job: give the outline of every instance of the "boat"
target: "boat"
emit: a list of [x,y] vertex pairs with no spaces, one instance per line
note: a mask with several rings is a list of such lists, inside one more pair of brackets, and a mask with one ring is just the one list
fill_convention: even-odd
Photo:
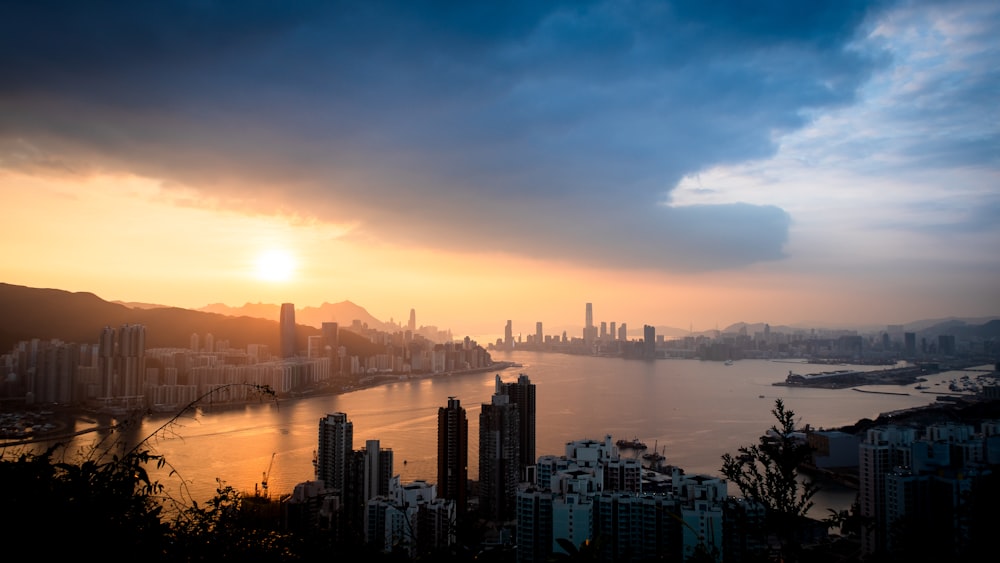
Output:
[[732,359],[728,359],[730,360],[726,360],[725,363],[726,366],[732,366],[734,362],[733,361]]
[[659,453],[658,448],[658,441],[654,446],[654,451],[642,455],[643,459],[654,462],[659,462],[665,459],[665,455]]
[[621,439],[617,440],[616,444],[619,448],[626,449],[630,449],[643,450],[647,449],[647,445],[635,438],[633,440],[629,440]]

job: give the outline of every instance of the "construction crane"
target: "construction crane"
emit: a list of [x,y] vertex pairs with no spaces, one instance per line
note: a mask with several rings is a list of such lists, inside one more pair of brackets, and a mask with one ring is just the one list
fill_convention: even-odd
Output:
[[261,492],[262,496],[268,496],[268,482],[269,476],[273,463],[276,452],[273,452],[267,470],[263,472],[263,475],[261,483]]

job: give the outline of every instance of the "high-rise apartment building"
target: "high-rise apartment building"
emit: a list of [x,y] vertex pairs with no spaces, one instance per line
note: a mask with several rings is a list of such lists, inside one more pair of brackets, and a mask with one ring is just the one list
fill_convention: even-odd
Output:
[[[526,486],[518,489],[516,500],[517,534],[517,562],[522,563],[543,563],[550,560],[553,549],[553,527],[552,523],[553,495],[552,491]],[[574,540],[574,545],[580,545],[590,537],[586,537],[578,543]],[[566,539],[577,540],[576,536],[571,536]]]
[[447,407],[440,407],[438,413],[438,454],[437,493],[440,498],[454,500],[459,519],[465,516],[467,504],[468,461],[468,422],[465,410],[457,398],[449,397]]
[[502,382],[499,375],[496,376],[495,392],[510,397],[510,402],[518,406],[518,423],[519,421],[518,440],[519,464],[518,470],[521,479],[525,479],[525,471],[528,466],[534,465],[536,457],[535,437],[536,433],[536,387],[525,374],[519,374],[517,382],[506,383]]
[[384,449],[380,447],[380,440],[366,440],[366,446],[364,452],[364,477],[362,502],[366,502],[378,496],[386,496],[389,492],[389,485],[393,471],[393,453],[391,449]]
[[129,325],[125,324],[119,329],[118,345],[119,371],[121,382],[120,395],[130,399],[141,397],[144,392],[145,382],[145,327],[141,325]]
[[518,406],[512,403],[508,395],[496,393],[489,404],[483,404],[480,416],[479,445],[479,493],[480,509],[485,518],[495,521],[507,521],[515,515],[513,510],[519,479],[519,468],[518,445],[519,425]]
[[321,326],[322,345],[324,349],[324,355],[330,359],[331,373],[335,374],[340,373],[341,369],[339,353],[339,327],[337,322],[323,322]]
[[336,489],[342,493],[345,488],[348,473],[349,461],[353,454],[353,424],[348,419],[346,414],[342,412],[335,412],[319,420],[319,441],[316,460],[316,478],[321,481],[328,487]]
[[100,399],[108,399],[112,397],[114,392],[113,388],[114,386],[115,368],[114,361],[116,345],[115,332],[109,325],[103,328],[99,338],[98,347],[98,369],[100,380],[100,390],[98,395]]
[[280,313],[280,332],[281,354],[283,358],[290,358],[295,356],[296,349],[295,328],[295,311],[293,303],[282,303]]
[[863,443],[859,447],[859,493],[858,498],[861,515],[871,520],[875,526],[862,528],[862,551],[870,555],[887,547],[885,532],[887,528],[886,485],[886,476],[899,467],[910,467],[912,457],[911,446],[917,437],[917,429],[894,426],[870,428]]
[[109,405],[114,404],[128,408],[137,408],[142,407],[145,382],[145,327],[141,325],[129,325],[125,324],[117,331],[110,327],[105,327],[100,334],[98,346],[98,371],[100,379],[99,399]]

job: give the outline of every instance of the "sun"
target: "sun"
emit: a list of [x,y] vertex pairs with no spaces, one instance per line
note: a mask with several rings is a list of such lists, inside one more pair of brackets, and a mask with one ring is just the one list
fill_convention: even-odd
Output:
[[293,276],[296,266],[295,257],[287,251],[278,249],[270,249],[260,253],[257,257],[255,265],[255,277],[263,281],[281,282],[290,280]]

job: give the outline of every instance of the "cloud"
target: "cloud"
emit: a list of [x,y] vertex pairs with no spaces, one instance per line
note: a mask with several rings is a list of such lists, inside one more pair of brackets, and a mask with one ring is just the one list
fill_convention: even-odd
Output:
[[179,2],[150,6],[38,2],[10,7],[0,27],[0,66],[15,71],[0,84],[0,137],[23,140],[71,167],[128,171],[195,188],[210,197],[315,214],[328,220],[357,223],[367,235],[469,251],[484,249],[599,265],[684,271],[728,268],[782,258],[791,218],[777,206],[744,204],[663,206],[682,177],[715,166],[772,156],[778,135],[804,127],[815,112],[854,103],[860,87],[886,62],[878,48],[857,48],[882,3],[833,1],[792,6],[776,1],[714,5],[633,1],[577,3],[361,3]]

